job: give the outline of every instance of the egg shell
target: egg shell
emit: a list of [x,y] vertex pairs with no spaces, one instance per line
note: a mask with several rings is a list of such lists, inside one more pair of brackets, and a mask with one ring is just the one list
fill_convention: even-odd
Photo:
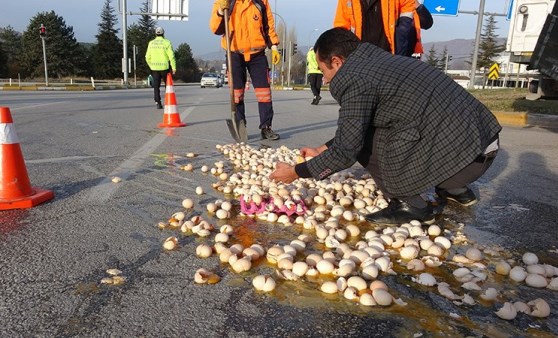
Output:
[[377,304],[381,306],[389,306],[393,302],[393,298],[391,294],[386,290],[382,289],[376,289],[372,291],[372,295]]

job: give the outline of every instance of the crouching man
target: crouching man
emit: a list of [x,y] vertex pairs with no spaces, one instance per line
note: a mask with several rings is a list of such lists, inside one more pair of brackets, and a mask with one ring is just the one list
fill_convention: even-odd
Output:
[[466,206],[474,204],[477,200],[475,194],[466,186],[482,176],[492,163],[499,148],[498,137],[501,127],[492,113],[481,103],[445,74],[427,64],[411,58],[393,55],[369,43],[363,43],[351,32],[343,28],[334,28],[322,33],[314,47],[317,60],[325,81],[330,83],[330,92],[340,106],[337,130],[334,137],[323,145],[315,148],[301,148],[302,156],[312,156],[312,160],[293,166],[279,162],[270,177],[274,180],[289,183],[300,177],[322,179],[350,167],[357,161],[370,172],[377,185],[390,200],[388,207],[365,217],[370,222],[384,224],[401,224],[414,219],[427,223],[434,223],[434,214],[432,206],[421,198],[420,194],[434,187],[441,200],[451,200]]

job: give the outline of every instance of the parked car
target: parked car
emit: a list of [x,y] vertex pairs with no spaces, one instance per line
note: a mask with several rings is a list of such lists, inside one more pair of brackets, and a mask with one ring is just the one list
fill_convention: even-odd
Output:
[[212,73],[208,72],[203,74],[200,83],[201,88],[205,88],[206,86],[210,86],[218,88],[222,86],[222,84],[218,74],[216,73]]

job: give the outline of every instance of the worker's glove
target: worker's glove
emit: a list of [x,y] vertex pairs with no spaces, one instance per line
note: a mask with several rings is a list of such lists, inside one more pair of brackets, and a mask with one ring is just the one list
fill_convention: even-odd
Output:
[[278,50],[277,45],[273,45],[271,48],[272,52],[272,62],[274,65],[278,64],[281,59],[281,56]]
[[221,13],[222,12],[226,9],[229,9],[229,0],[216,0],[217,4],[219,9]]

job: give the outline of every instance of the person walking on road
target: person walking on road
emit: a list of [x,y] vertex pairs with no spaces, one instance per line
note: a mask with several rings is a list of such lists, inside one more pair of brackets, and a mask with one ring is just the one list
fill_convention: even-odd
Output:
[[323,75],[321,71],[318,66],[315,53],[311,47],[307,54],[307,66],[308,80],[311,89],[314,96],[311,105],[317,105],[321,99],[320,95],[321,91],[322,81]]
[[261,139],[277,140],[281,136],[272,130],[272,122],[274,114],[268,69],[268,62],[265,53],[266,48],[271,48],[272,54],[272,64],[278,64],[281,58],[277,47],[279,40],[274,27],[274,20],[268,0],[216,0],[213,7],[209,25],[212,32],[217,35],[222,35],[222,48],[226,49],[224,10],[228,8],[230,17],[229,22],[231,56],[232,74],[237,123],[243,120],[246,124],[244,97],[248,71],[253,84],[257,100],[260,120]]
[[148,65],[151,70],[151,74],[153,79],[154,99],[155,100],[157,109],[162,109],[163,107],[161,102],[160,87],[162,79],[166,84],[166,78],[169,71],[172,71],[172,75],[176,73],[176,61],[172,45],[169,40],[164,38],[164,29],[158,26],[155,30],[156,37],[149,42],[145,58]]
[[[415,0],[338,0],[338,3],[333,25],[335,27],[342,27],[350,30],[354,33],[364,42],[371,43],[393,54],[399,55],[412,56],[413,53],[422,53],[423,50],[420,38],[420,22],[416,8]],[[414,41],[410,40],[411,36]],[[414,30],[414,34],[410,33]]]
[[501,127],[494,116],[486,107],[452,79],[430,65],[407,57],[391,55],[377,46],[361,42],[356,35],[343,28],[334,28],[323,33],[314,46],[319,66],[323,73],[325,82],[330,84],[330,93],[340,105],[338,127],[334,137],[323,145],[315,148],[307,147],[301,149],[301,155],[312,159],[294,166],[284,163],[277,163],[276,169],[269,177],[274,180],[289,183],[300,177],[322,179],[342,170],[349,168],[357,161],[368,170],[379,188],[390,201],[386,208],[365,217],[370,222],[380,224],[402,224],[414,219],[427,223],[434,223],[435,217],[432,205],[423,200],[420,195],[433,187],[442,202],[451,200],[465,206],[474,204],[478,199],[468,185],[481,177],[493,162],[499,148],[498,137]]

